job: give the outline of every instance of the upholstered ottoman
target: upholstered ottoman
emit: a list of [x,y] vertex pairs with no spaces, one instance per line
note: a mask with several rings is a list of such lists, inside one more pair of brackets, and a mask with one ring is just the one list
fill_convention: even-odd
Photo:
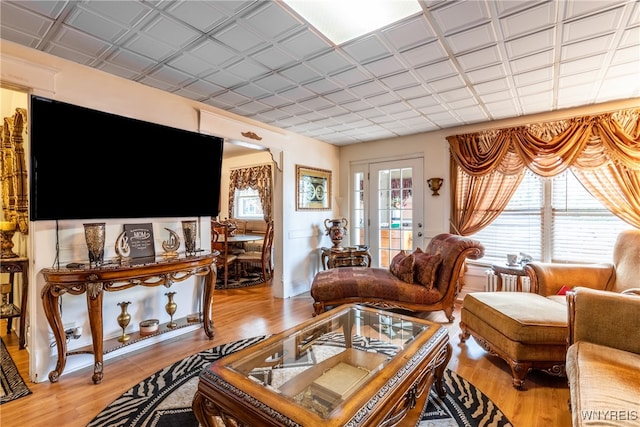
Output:
[[564,375],[564,370],[567,345],[568,320],[567,307],[562,299],[549,298],[533,293],[519,293],[515,299],[514,292],[477,292],[466,295],[463,301],[460,326],[461,330],[460,338],[462,343],[471,335],[483,349],[505,360],[511,368],[514,388],[524,389],[524,379],[530,370],[539,369],[555,375]]

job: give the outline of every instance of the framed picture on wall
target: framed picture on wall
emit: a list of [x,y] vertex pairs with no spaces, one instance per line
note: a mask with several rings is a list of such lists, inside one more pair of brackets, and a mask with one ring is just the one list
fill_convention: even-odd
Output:
[[331,210],[331,171],[299,165],[296,165],[296,173],[297,183],[296,190],[297,210]]

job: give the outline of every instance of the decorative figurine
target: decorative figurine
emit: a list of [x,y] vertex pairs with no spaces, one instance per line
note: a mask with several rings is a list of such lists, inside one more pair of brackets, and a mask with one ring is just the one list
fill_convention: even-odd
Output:
[[117,237],[115,244],[115,249],[116,253],[121,260],[128,259],[131,253],[131,249],[128,241],[128,237],[125,230]]
[[180,245],[180,238],[178,234],[169,228],[165,228],[169,233],[169,239],[162,242],[162,247],[165,252],[162,254],[166,257],[175,257],[178,255],[177,251]]

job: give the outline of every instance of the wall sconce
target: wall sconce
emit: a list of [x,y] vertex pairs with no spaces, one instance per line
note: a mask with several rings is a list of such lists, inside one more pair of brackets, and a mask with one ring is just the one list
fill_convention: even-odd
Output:
[[439,194],[438,190],[439,191],[443,183],[443,178],[431,178],[427,180],[428,184],[433,196],[438,196]]

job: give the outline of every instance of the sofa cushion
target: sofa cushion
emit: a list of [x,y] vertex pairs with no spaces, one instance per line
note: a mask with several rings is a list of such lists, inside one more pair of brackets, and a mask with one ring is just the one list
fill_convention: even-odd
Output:
[[406,283],[413,284],[414,280],[414,268],[415,256],[412,254],[407,255],[403,250],[393,258],[389,267],[390,272],[395,276]]
[[436,272],[442,261],[442,256],[439,254],[431,255],[423,252],[418,249],[414,253],[415,260],[414,263],[414,282],[427,287],[430,289],[434,286],[434,282],[436,277]]
[[640,396],[640,355],[605,346],[582,341],[570,346],[567,353],[566,370],[570,388],[572,413],[574,426],[605,426],[638,425],[640,414],[638,410],[638,396]]
[[[463,308],[488,324],[512,341],[528,344],[565,344],[568,328],[568,320],[566,304],[561,303],[534,293],[512,292],[474,292],[466,295],[463,304]],[[474,325],[469,325],[472,329]]]
[[363,267],[341,267],[318,272],[314,278],[311,287],[311,295],[315,301],[333,301],[348,298],[358,297],[358,299],[365,301],[369,298],[418,304],[433,304],[441,300],[442,296],[437,288],[429,289],[420,285],[407,283],[397,278],[387,268]]

